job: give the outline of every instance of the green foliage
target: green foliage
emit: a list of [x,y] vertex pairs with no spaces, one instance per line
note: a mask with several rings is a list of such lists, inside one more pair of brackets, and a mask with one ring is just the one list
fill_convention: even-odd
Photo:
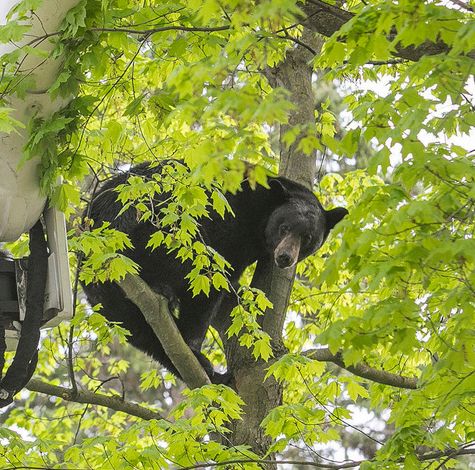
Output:
[[12,109],[10,108],[0,107],[0,131],[4,133],[9,133],[16,130],[16,128],[24,127],[22,123],[16,120],[10,116]]
[[269,335],[261,329],[259,322],[259,316],[264,315],[266,310],[272,308],[272,304],[261,290],[243,286],[239,295],[239,304],[235,307],[231,313],[232,323],[227,332],[228,337],[239,336],[239,343],[241,346],[252,347],[252,354],[256,359],[261,358],[266,361],[273,355],[270,342],[271,339]]
[[[181,261],[191,260],[193,266],[187,277],[194,296],[225,289],[240,297],[228,331],[259,360],[268,361],[267,380],[276,380],[284,390],[283,402],[264,417],[260,426],[280,459],[318,460],[318,454],[339,461],[338,448],[352,451],[364,469],[469,468],[470,464],[448,452],[472,443],[475,437],[473,398],[475,351],[474,325],[475,259],[474,226],[475,184],[473,145],[473,15],[469,10],[434,1],[355,0],[343,4],[356,15],[324,44],[323,52],[313,62],[317,69],[315,122],[295,126],[279,137],[277,131],[295,109],[288,91],[269,85],[265,76],[302,37],[296,1],[246,1],[134,2],[127,0],[80,0],[64,19],[52,57],[61,57],[61,69],[49,92],[53,98],[75,96],[62,110],[49,116],[32,115],[24,159],[40,158],[42,189],[71,218],[69,239],[73,268],[82,259],[81,278],[84,282],[115,280],[140,269],[124,255],[132,244],[125,233],[78,218],[85,200],[94,197],[96,184],[134,163],[168,161],[161,177],[148,180],[132,177],[117,189],[117,200],[138,219],[156,225],[148,249],[167,248]],[[0,435],[0,467],[155,469],[257,458],[246,446],[227,445],[233,421],[243,416],[243,399],[226,386],[210,386],[183,392],[172,377],[124,345],[127,332],[100,316],[100,306],[88,307],[78,296],[74,321],[49,332],[42,340],[37,377],[67,388],[73,372],[79,389],[124,398],[164,416],[150,421],[108,408],[23,392],[1,419]],[[288,354],[277,354],[259,322],[272,306],[260,290],[248,288],[251,275],[247,272],[237,293],[228,282],[230,264],[203,242],[199,221],[213,210],[222,217],[230,210],[225,194],[237,192],[244,177],[254,186],[266,183],[266,176],[278,167],[279,146],[295,144],[312,159],[316,150],[320,168],[339,172],[323,175],[315,189],[325,209],[344,204],[351,213],[336,227],[320,252],[299,264],[284,334]],[[3,56],[0,84],[0,132],[17,132],[21,126],[11,115],[8,96],[25,97],[33,82],[20,66],[24,54],[43,54],[31,44]],[[368,368],[417,379],[417,389],[398,388],[360,377],[336,365],[309,359],[304,351],[325,346],[350,368],[362,363]],[[11,21],[0,29],[0,42],[17,41],[26,33],[28,14],[39,2],[26,0],[13,9]],[[411,62],[384,63],[400,48],[441,40],[448,51]],[[224,354],[210,331],[205,350],[217,368],[224,367]],[[152,201],[155,194],[167,194],[166,202],[157,208]],[[17,254],[25,254],[24,239],[12,246]],[[244,468],[260,468],[258,464],[245,463]],[[445,452],[428,460],[421,456]],[[371,420],[360,422],[370,409]],[[65,178],[56,188],[57,176]]]
[[127,235],[117,230],[108,228],[110,223],[104,223],[101,227],[83,233],[72,240],[71,249],[83,253],[86,257],[81,269],[81,280],[87,283],[94,282],[103,282],[107,280],[111,281],[123,279],[127,273],[138,274],[139,266],[130,259],[118,252],[127,248],[131,248],[132,245]]

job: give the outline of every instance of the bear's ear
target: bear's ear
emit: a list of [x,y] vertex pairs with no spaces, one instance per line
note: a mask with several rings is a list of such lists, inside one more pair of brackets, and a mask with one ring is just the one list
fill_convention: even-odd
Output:
[[327,211],[325,211],[325,213],[327,224],[327,230],[329,231],[348,214],[348,210],[342,207],[337,207],[337,208]]
[[284,181],[278,178],[269,178],[268,181],[271,191],[274,191],[275,193],[280,195],[284,198],[288,198],[290,194],[288,189],[286,188],[285,183]]

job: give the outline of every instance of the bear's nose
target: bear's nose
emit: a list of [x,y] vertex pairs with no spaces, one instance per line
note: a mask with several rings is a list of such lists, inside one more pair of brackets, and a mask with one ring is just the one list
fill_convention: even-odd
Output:
[[288,268],[292,263],[292,259],[290,255],[286,253],[280,253],[275,259],[275,261],[278,267],[283,269],[284,268]]

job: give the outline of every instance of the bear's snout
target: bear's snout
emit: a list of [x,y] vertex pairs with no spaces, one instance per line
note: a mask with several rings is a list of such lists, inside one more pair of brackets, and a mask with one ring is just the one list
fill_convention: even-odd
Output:
[[282,269],[289,268],[297,263],[300,249],[300,237],[291,233],[283,238],[279,243],[276,248],[274,252],[274,260],[277,266]]
[[276,257],[275,261],[278,267],[282,268],[286,268],[290,267],[292,263],[292,259],[290,255],[287,253],[283,253]]

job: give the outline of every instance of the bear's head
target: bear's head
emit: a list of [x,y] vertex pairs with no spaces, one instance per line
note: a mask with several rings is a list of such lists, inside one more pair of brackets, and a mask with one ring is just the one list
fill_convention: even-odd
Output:
[[269,216],[265,230],[266,249],[272,254],[277,266],[281,268],[289,268],[315,252],[322,246],[330,231],[348,212],[345,208],[339,207],[328,211],[324,210],[320,203],[313,193],[303,186],[284,178],[275,178],[269,181],[270,190],[273,194],[273,199],[280,202]]

